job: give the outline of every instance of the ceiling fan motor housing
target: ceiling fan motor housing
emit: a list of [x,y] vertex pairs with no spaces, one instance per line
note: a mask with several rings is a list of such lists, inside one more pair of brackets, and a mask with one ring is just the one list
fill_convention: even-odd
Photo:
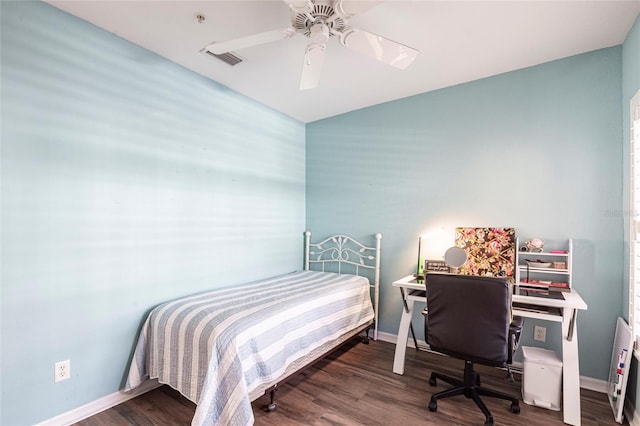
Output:
[[313,33],[312,28],[316,24],[322,23],[327,27],[328,37],[335,35],[329,30],[334,30],[340,32],[344,30],[346,26],[346,21],[335,12],[331,1],[325,0],[311,0],[313,7],[310,11],[298,11],[292,8],[292,23],[294,28],[308,37],[312,37]]

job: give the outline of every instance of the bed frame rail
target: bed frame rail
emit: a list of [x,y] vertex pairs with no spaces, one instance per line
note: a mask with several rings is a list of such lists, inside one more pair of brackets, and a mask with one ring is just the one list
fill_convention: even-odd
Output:
[[380,270],[380,250],[382,234],[375,234],[375,247],[369,247],[346,235],[337,235],[331,236],[318,243],[311,243],[311,231],[305,231],[305,258],[304,269],[308,271],[313,264],[320,265],[323,272],[328,265],[337,266],[337,273],[342,273],[342,266],[346,264],[355,270],[355,275],[361,275],[369,278],[365,273],[370,270],[374,271],[373,284],[370,279],[370,286],[373,290],[374,320],[373,339],[377,340],[378,334],[379,292]]

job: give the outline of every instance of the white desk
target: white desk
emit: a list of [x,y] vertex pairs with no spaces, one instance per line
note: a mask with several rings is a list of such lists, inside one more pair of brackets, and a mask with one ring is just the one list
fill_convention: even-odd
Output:
[[[539,297],[512,295],[513,315],[561,323],[562,333],[563,389],[563,418],[565,423],[578,426],[581,422],[580,395],[580,386],[577,329],[576,318],[578,310],[587,310],[587,305],[576,291],[563,292],[564,300]],[[416,283],[412,274],[397,281],[393,282],[393,286],[399,288],[405,305],[399,327],[393,367],[393,372],[397,374],[403,374],[408,335],[414,310],[415,302],[427,303],[424,283]],[[558,309],[558,314],[532,312],[516,308],[518,304],[545,306]]]

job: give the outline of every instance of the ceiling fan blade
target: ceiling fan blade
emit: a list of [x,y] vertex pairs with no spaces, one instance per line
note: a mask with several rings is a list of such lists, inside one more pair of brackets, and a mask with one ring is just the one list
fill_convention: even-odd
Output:
[[232,51],[255,46],[285,39],[292,37],[296,32],[293,27],[269,31],[248,36],[220,42],[214,42],[206,46],[205,49],[210,52],[217,55]]
[[289,7],[291,9],[295,9],[295,11],[303,13],[310,12],[313,10],[313,3],[309,0],[283,0]]
[[341,44],[348,48],[400,69],[406,69],[418,55],[419,51],[407,46],[385,38],[378,35],[361,30],[352,28],[348,28],[340,34],[340,40]]
[[379,5],[383,1],[375,1],[353,0],[335,0],[333,7],[334,11],[342,18],[347,18],[351,17],[355,15],[361,14]]
[[322,67],[325,55],[326,44],[310,43],[307,47],[304,60],[300,84],[300,90],[305,90],[312,89],[318,86]]

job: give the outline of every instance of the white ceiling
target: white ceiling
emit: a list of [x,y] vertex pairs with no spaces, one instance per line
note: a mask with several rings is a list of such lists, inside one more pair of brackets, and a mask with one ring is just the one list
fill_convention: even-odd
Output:
[[[329,40],[319,88],[300,92],[298,87],[307,38],[297,33],[293,38],[234,52],[246,61],[233,67],[199,52],[206,44],[291,26],[288,5],[280,0],[246,1],[170,1],[137,0],[133,1],[46,0],[51,4],[260,102],[303,122],[309,122],[377,104],[622,43],[640,11],[640,0],[487,1],[387,1],[350,20],[351,25],[418,49],[420,53],[414,63],[404,72],[342,47],[334,36]],[[203,13],[207,19],[199,24],[194,16]]]

